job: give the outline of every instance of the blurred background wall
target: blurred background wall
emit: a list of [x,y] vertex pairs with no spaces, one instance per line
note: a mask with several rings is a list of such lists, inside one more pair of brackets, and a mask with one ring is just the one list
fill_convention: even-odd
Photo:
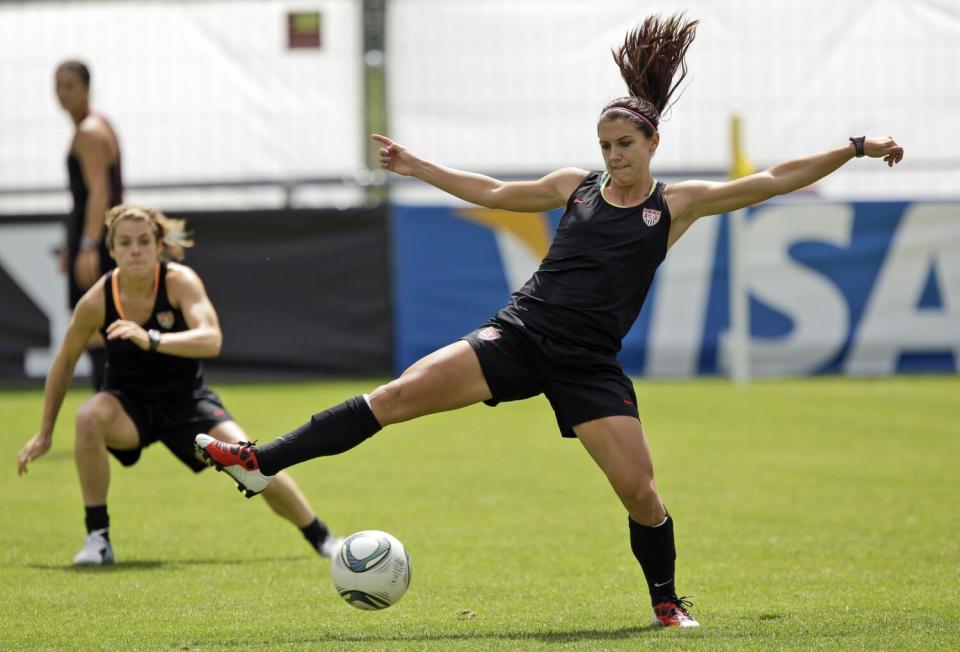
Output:
[[[53,72],[58,63],[71,57],[86,62],[92,73],[92,105],[108,115],[120,134],[129,199],[184,207],[278,205],[283,201],[281,183],[297,178],[336,178],[362,168],[362,56],[359,25],[360,3],[341,0],[302,3],[241,1],[133,2],[21,2],[0,4],[0,76],[4,100],[0,105],[0,123],[4,124],[0,154],[0,186],[4,189],[62,189],[65,184],[64,156],[73,128],[54,96]],[[321,13],[323,38],[320,49],[288,49],[288,11],[305,7]],[[66,210],[66,197],[60,192],[3,196],[4,211]],[[326,202],[353,203],[357,198],[328,192]],[[193,186],[220,182],[236,182],[230,188]],[[164,193],[137,187],[164,184]],[[260,179],[277,183],[269,186],[251,185]]]
[[[336,251],[346,259],[368,262],[360,274],[376,289],[377,323],[368,347],[382,352],[379,364],[325,364],[321,357],[306,367],[319,375],[396,371],[484,320],[535,267],[558,215],[504,217],[477,213],[418,182],[386,177],[371,168],[369,129],[381,129],[419,154],[445,164],[508,178],[533,178],[560,166],[601,167],[594,126],[601,105],[625,92],[609,52],[647,13],[686,11],[703,22],[688,57],[690,74],[678,103],[661,124],[662,142],[653,165],[658,179],[725,178],[731,166],[730,116],[739,113],[747,156],[759,167],[841,145],[853,134],[893,135],[906,149],[905,161],[893,171],[875,161],[854,161],[809,190],[751,211],[747,217],[747,290],[750,296],[752,365],[758,374],[956,372],[960,354],[960,135],[955,126],[960,110],[960,4],[947,0],[634,2],[619,0],[387,0],[130,2],[0,2],[0,229],[0,300],[19,309],[0,320],[6,343],[4,377],[37,376],[37,369],[19,372],[27,347],[53,347],[67,318],[49,251],[58,241],[57,217],[69,209],[63,160],[73,127],[53,96],[53,68],[65,58],[80,58],[92,68],[93,106],[108,115],[121,137],[128,201],[144,202],[202,223],[206,212],[263,210],[262,229],[249,229],[248,265],[267,269],[272,211],[303,209],[294,218],[314,223],[319,240],[341,210],[378,222],[383,246],[343,241]],[[650,376],[726,372],[724,335],[728,328],[728,217],[699,223],[672,252],[621,357],[629,371]],[[317,46],[290,47],[292,12],[318,14]],[[306,265],[318,303],[337,300],[337,278]],[[269,350],[247,368],[302,374]],[[216,265],[224,250],[211,233],[195,252],[205,266]],[[270,325],[253,316],[224,326],[247,329],[237,343],[267,332]],[[220,369],[231,374],[245,354],[227,338]],[[213,287],[221,312],[242,299]],[[8,254],[28,241],[38,248],[33,256]],[[311,346],[309,328],[286,344]],[[204,245],[221,253],[202,259]]]

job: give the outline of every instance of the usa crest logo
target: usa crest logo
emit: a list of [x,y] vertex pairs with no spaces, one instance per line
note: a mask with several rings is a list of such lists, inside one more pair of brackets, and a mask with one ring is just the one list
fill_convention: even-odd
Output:
[[645,224],[651,227],[655,225],[659,222],[661,215],[661,211],[659,210],[644,208],[642,211],[642,218]]
[[157,321],[161,328],[165,330],[169,330],[173,325],[175,320],[174,315],[172,311],[163,311],[156,314]]
[[479,340],[491,341],[499,339],[500,335],[499,331],[493,326],[490,326],[480,330],[477,336]]

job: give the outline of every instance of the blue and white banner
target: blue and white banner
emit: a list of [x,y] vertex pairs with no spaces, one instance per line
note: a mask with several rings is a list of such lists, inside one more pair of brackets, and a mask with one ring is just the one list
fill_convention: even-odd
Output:
[[[836,202],[783,200],[750,209],[744,227],[744,261],[751,327],[749,342],[750,372],[761,375],[884,374],[903,372],[956,372],[960,363],[960,202]],[[559,221],[559,214],[517,214],[498,211],[400,205],[393,208],[395,360],[397,371],[475,328],[505,304],[511,291],[521,285],[535,270]],[[624,343],[620,358],[627,372],[652,376],[687,376],[726,373],[729,357],[729,219],[726,215],[701,219],[668,254],[640,316]]]

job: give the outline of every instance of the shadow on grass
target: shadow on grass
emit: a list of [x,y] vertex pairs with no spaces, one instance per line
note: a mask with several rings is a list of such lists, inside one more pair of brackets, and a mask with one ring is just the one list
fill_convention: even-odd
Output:
[[531,640],[549,644],[558,644],[591,641],[604,641],[623,640],[662,631],[650,625],[605,630],[595,629],[584,630],[554,631],[451,632],[451,633],[398,635],[377,637],[340,637],[333,640],[348,642],[378,641],[425,641],[490,640],[513,641]]
[[205,566],[243,564],[263,564],[268,563],[302,561],[308,556],[289,556],[287,557],[270,557],[249,559],[231,558],[192,559],[180,560],[138,560],[120,561],[113,564],[102,566],[75,566],[71,564],[56,565],[52,564],[24,564],[28,568],[42,570],[58,571],[76,573],[110,573],[139,570],[153,570],[167,568],[173,569],[184,566]]
[[[548,644],[559,644],[585,642],[596,642],[624,640],[664,633],[662,629],[651,625],[626,627],[606,630],[598,629],[559,631],[506,631],[492,632],[488,631],[411,634],[370,635],[315,637],[288,639],[264,640],[263,645],[316,645],[334,643],[354,644],[385,643],[463,641],[536,641]],[[217,641],[217,647],[249,647],[250,642]]]

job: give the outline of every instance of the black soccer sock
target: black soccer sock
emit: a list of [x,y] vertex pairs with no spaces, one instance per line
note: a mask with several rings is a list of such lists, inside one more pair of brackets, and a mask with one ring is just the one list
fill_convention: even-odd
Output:
[[[85,524],[88,534],[95,530],[109,530],[109,517],[106,505],[98,505],[100,506],[85,507]],[[109,541],[109,532],[107,531],[103,534]]]
[[300,529],[304,537],[311,545],[315,549],[319,552],[320,546],[326,539],[329,535],[329,531],[325,524],[316,517],[312,522]]
[[631,547],[634,555],[640,564],[646,579],[653,604],[676,597],[676,590],[674,585],[676,552],[674,537],[673,520],[668,514],[663,522],[655,526],[645,526],[628,517]]
[[313,415],[309,421],[297,429],[261,446],[256,446],[254,450],[260,465],[260,471],[266,475],[273,475],[285,468],[318,457],[340,454],[358,445],[379,431],[381,427],[363,396],[357,396],[327,410]]

